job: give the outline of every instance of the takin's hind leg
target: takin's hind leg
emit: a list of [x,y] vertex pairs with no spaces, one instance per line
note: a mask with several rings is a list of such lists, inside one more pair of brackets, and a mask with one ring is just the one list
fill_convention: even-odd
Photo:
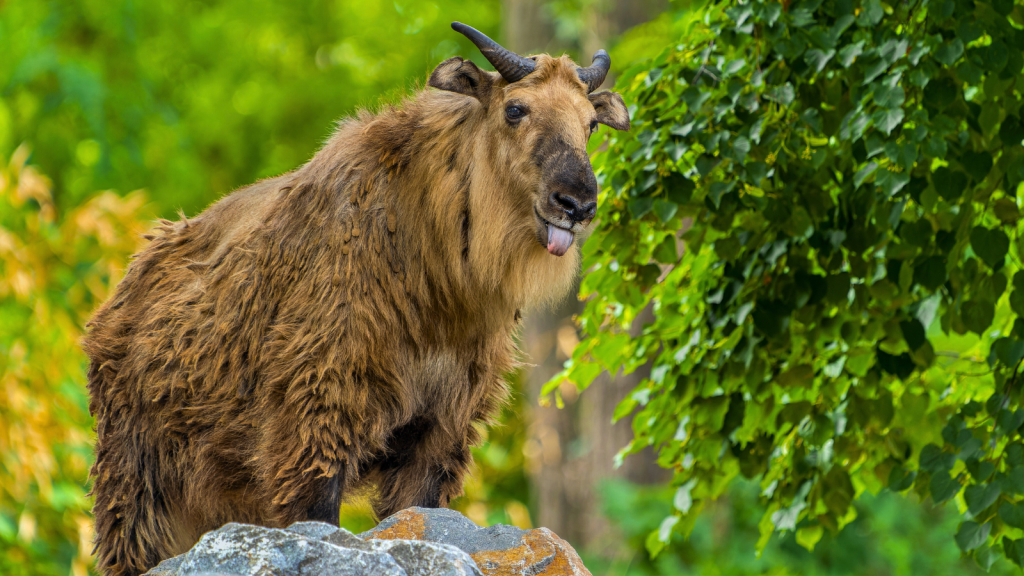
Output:
[[368,480],[376,485],[376,497],[374,501],[374,512],[379,519],[383,519],[405,508],[416,506],[428,508],[448,507],[451,500],[462,494],[463,480],[471,462],[471,455],[464,439],[454,439],[440,435],[440,428],[422,420],[416,420],[394,431],[388,443],[389,453],[374,465],[368,476]]
[[316,477],[312,474],[302,482],[297,484],[290,490],[286,489],[284,497],[276,501],[274,516],[279,526],[286,527],[296,522],[307,521],[321,521],[338,527],[340,522],[340,507],[342,488],[342,473],[337,473],[332,476],[322,476]]
[[93,493],[96,497],[94,509],[96,538],[94,552],[100,572],[107,576],[133,576],[144,573],[166,559],[186,551],[193,543],[187,535],[189,528],[180,514],[175,513],[173,501],[181,501],[161,492],[159,486],[152,482],[152,470],[135,476],[116,470],[108,470],[108,465],[98,466],[93,470],[96,477]]
[[[300,521],[319,521],[339,526],[341,497],[348,487],[348,478],[352,477],[345,454],[333,453],[334,458],[327,458],[322,451],[315,451],[307,449],[290,455],[279,452],[269,457],[286,457],[286,461],[267,470],[274,476],[264,482],[265,501],[269,503],[267,516],[270,524],[283,528]],[[309,453],[319,453],[321,457],[310,457]]]

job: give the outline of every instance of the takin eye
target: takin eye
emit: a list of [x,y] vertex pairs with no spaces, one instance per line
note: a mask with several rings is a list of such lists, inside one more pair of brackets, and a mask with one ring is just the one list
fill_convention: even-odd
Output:
[[524,106],[518,105],[508,105],[505,110],[506,118],[510,121],[517,121],[521,119],[526,116],[527,112]]

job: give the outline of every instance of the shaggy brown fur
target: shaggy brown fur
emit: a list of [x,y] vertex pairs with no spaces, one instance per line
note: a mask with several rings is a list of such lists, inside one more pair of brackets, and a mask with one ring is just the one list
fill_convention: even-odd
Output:
[[[564,295],[579,265],[576,249],[559,258],[545,250],[540,214],[552,222],[558,216],[546,198],[550,182],[580,168],[592,119],[621,127],[625,110],[616,94],[587,95],[570,59],[537,56],[538,70],[514,85],[457,57],[438,66],[428,88],[401,106],[347,120],[310,162],[293,172],[239,189],[193,219],[162,223],[129,268],[113,297],[94,315],[84,346],[90,358],[89,387],[98,436],[94,473],[98,566],[107,575],[137,574],[192,546],[203,533],[232,520],[278,527],[309,518],[337,524],[340,499],[360,484],[376,486],[376,513],[383,517],[410,505],[444,506],[460,493],[480,424],[487,421],[506,395],[502,375],[514,367],[513,333],[521,308]],[[511,125],[503,107],[512,98],[531,106],[527,121]],[[536,155],[562,153],[561,173]],[[555,137],[565,150],[551,148]]]

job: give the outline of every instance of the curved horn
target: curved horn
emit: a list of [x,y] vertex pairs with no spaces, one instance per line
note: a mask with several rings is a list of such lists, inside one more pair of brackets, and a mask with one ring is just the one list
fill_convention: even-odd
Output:
[[507,82],[512,83],[518,81],[534,71],[536,64],[532,59],[523,57],[501,46],[479,31],[467,25],[454,21],[451,26],[454,30],[466,36],[479,48],[484,57],[488,60]]
[[578,77],[588,86],[588,92],[592,92],[598,89],[605,79],[610,68],[611,62],[610,56],[605,50],[600,49],[593,56],[592,64],[585,68],[577,68]]

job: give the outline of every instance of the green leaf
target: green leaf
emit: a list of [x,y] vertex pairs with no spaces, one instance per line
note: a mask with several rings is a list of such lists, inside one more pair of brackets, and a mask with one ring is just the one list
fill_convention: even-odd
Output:
[[944,471],[933,472],[929,485],[929,488],[933,501],[937,504],[944,502],[957,494],[960,490],[961,486],[957,480]]
[[994,40],[990,45],[981,47],[977,50],[980,52],[982,67],[991,72],[1000,72],[1005,68],[1009,60],[1007,46],[1002,42],[998,40]]
[[794,502],[790,507],[784,508],[774,513],[771,519],[774,525],[777,530],[795,530],[801,511],[806,508],[806,503],[801,501],[799,502]]
[[864,45],[864,40],[847,45],[840,49],[838,53],[840,63],[846,68],[849,68],[850,66],[858,56],[862,54]]
[[939,167],[932,175],[932,181],[936,191],[942,199],[952,202],[958,200],[962,195],[967,186],[968,181],[966,176],[963,172],[957,171],[952,171],[945,167]]
[[829,275],[826,279],[826,300],[835,303],[845,302],[847,300],[850,287],[850,274],[847,272],[841,272],[841,273]]
[[951,470],[955,463],[956,459],[954,454],[944,452],[940,447],[934,444],[930,443],[923,448],[919,456],[919,465],[921,469],[933,473],[947,471]]
[[1007,116],[1002,122],[1000,126],[999,133],[1000,139],[1004,145],[1020,145],[1024,139],[1024,126],[1019,118],[1015,116]]
[[868,28],[876,26],[882,20],[884,13],[880,0],[865,0],[861,6],[862,10],[856,17],[856,21],[859,26]]
[[932,291],[936,290],[946,281],[947,277],[945,258],[941,256],[930,256],[915,267],[913,277],[914,283],[919,284],[925,288]]
[[891,198],[899,192],[910,180],[910,175],[906,172],[895,172],[887,169],[880,171],[876,177],[876,183],[885,195],[886,198]]
[[799,528],[796,532],[795,538],[797,543],[812,553],[816,545],[823,535],[824,531],[822,526],[818,523],[813,525]]
[[955,536],[955,540],[958,546],[964,553],[975,549],[984,544],[991,529],[991,525],[987,523],[980,525],[973,521],[966,521],[961,523]]
[[994,318],[995,309],[991,302],[985,301],[970,300],[963,303],[961,310],[961,316],[967,329],[982,336],[991,325]]
[[890,473],[887,484],[888,488],[895,492],[902,492],[912,487],[917,475],[916,471],[907,472],[902,466],[894,466]]
[[1003,337],[993,342],[991,349],[997,359],[1004,365],[1010,367],[1015,367],[1024,357],[1024,341],[1014,339],[1007,337]]
[[993,212],[1003,225],[1015,226],[1021,215],[1016,203],[1012,199],[1006,198],[1001,198],[996,200],[992,207]]
[[663,543],[669,543],[671,536],[673,527],[678,523],[680,517],[672,515],[665,518],[662,522],[657,532],[658,540]]
[[661,540],[659,536],[660,530],[654,530],[649,533],[645,540],[645,547],[651,558],[655,558],[664,550],[666,543]]
[[663,223],[668,222],[676,213],[678,209],[678,205],[673,202],[658,199],[653,200],[653,211]]
[[898,85],[891,87],[884,84],[879,84],[875,91],[874,97],[876,104],[884,108],[895,108],[903,105],[905,98],[905,93],[902,87]]
[[875,172],[878,166],[875,162],[870,162],[857,172],[854,177],[854,186],[858,187]]
[[968,44],[980,38],[985,32],[984,26],[974,18],[962,18],[957,22],[956,33],[957,37],[962,40],[964,44]]
[[930,137],[925,142],[923,146],[923,152],[929,156],[941,158],[946,156],[947,150],[948,149],[946,143],[942,138],[936,137]]
[[998,516],[1007,524],[1016,528],[1024,529],[1024,505],[1018,503],[1002,502],[998,509]]
[[923,218],[910,222],[904,222],[901,226],[899,231],[900,235],[910,244],[920,247],[927,247],[934,238],[934,233],[932,225],[927,219]]
[[956,99],[959,93],[959,86],[950,78],[945,77],[931,80],[924,89],[923,92],[925,102],[941,110],[952,104]]
[[1004,16],[1008,16],[1012,12],[1013,8],[1013,0],[993,0],[991,4],[993,8],[999,15]]
[[987,481],[991,476],[995,469],[995,465],[991,462],[974,459],[967,459],[966,464],[967,468],[974,480],[979,483]]
[[999,229],[990,229],[980,226],[975,226],[970,232],[970,243],[973,250],[990,268],[997,270],[1001,268],[1005,262],[1005,257],[1009,249],[1009,238],[1005,232]]
[[678,172],[673,172],[664,181],[663,186],[666,191],[669,200],[679,205],[686,205],[690,200],[695,189],[695,184],[689,178]]
[[820,73],[835,54],[835,49],[823,50],[815,48],[806,51],[804,55],[805,61],[814,73]]
[[967,487],[964,492],[964,499],[968,506],[969,512],[975,516],[993,504],[1000,494],[1000,488],[998,484],[976,484]]
[[974,552],[974,558],[977,565],[984,570],[988,572],[997,559],[995,552],[993,552],[992,548],[988,546],[983,546],[978,548]]
[[629,203],[629,209],[635,219],[639,219],[651,211],[653,204],[653,198],[639,198]]
[[809,126],[810,126],[815,133],[819,133],[823,132],[823,125],[820,112],[812,108],[809,108],[800,115],[801,120]]
[[924,328],[917,319],[901,321],[899,325],[904,338],[908,345],[911,351],[917,350],[927,341]]
[[1019,429],[1024,422],[1024,409],[1018,409],[1014,411],[1007,409],[1003,409],[998,412],[996,432],[1003,434],[1009,434]]
[[814,223],[807,211],[802,206],[797,206],[792,212],[790,217],[783,226],[783,230],[788,234],[796,238],[808,238],[814,231]]
[[788,82],[780,86],[779,86],[769,91],[766,95],[768,99],[773,100],[785,107],[790,105],[795,100],[795,91],[792,85]]
[[875,113],[872,118],[876,126],[888,135],[903,121],[904,115],[902,108],[894,108],[886,110],[880,110]]
[[710,199],[716,209],[720,208],[721,204],[721,200],[723,196],[734,188],[736,183],[734,182],[727,183],[723,182],[714,182],[709,186],[708,193],[708,199]]
[[1014,540],[1005,535],[1002,540],[1003,549],[1006,557],[1019,566],[1024,568],[1024,541],[1020,540]]
[[673,499],[673,504],[675,508],[685,515],[689,512],[693,502],[691,494],[692,488],[696,486],[697,482],[696,478],[692,478],[678,488]]
[[679,260],[679,256],[677,250],[675,237],[670,235],[665,238],[653,251],[652,255],[656,261],[665,264],[676,264]]
[[955,39],[950,42],[943,42],[935,51],[934,56],[937,60],[947,66],[951,66],[963,55],[964,49],[964,43],[959,39]]
[[987,176],[991,169],[993,164],[992,156],[987,152],[974,152],[968,151],[963,154],[961,160],[967,172],[975,181],[980,182]]
[[910,355],[906,353],[902,353],[898,355],[893,355],[885,352],[880,349],[877,352],[878,366],[884,371],[894,375],[903,380],[909,377],[915,369],[915,365]]
[[731,261],[735,259],[741,252],[742,246],[738,238],[734,236],[731,236],[715,241],[713,245],[715,252],[722,260]]

